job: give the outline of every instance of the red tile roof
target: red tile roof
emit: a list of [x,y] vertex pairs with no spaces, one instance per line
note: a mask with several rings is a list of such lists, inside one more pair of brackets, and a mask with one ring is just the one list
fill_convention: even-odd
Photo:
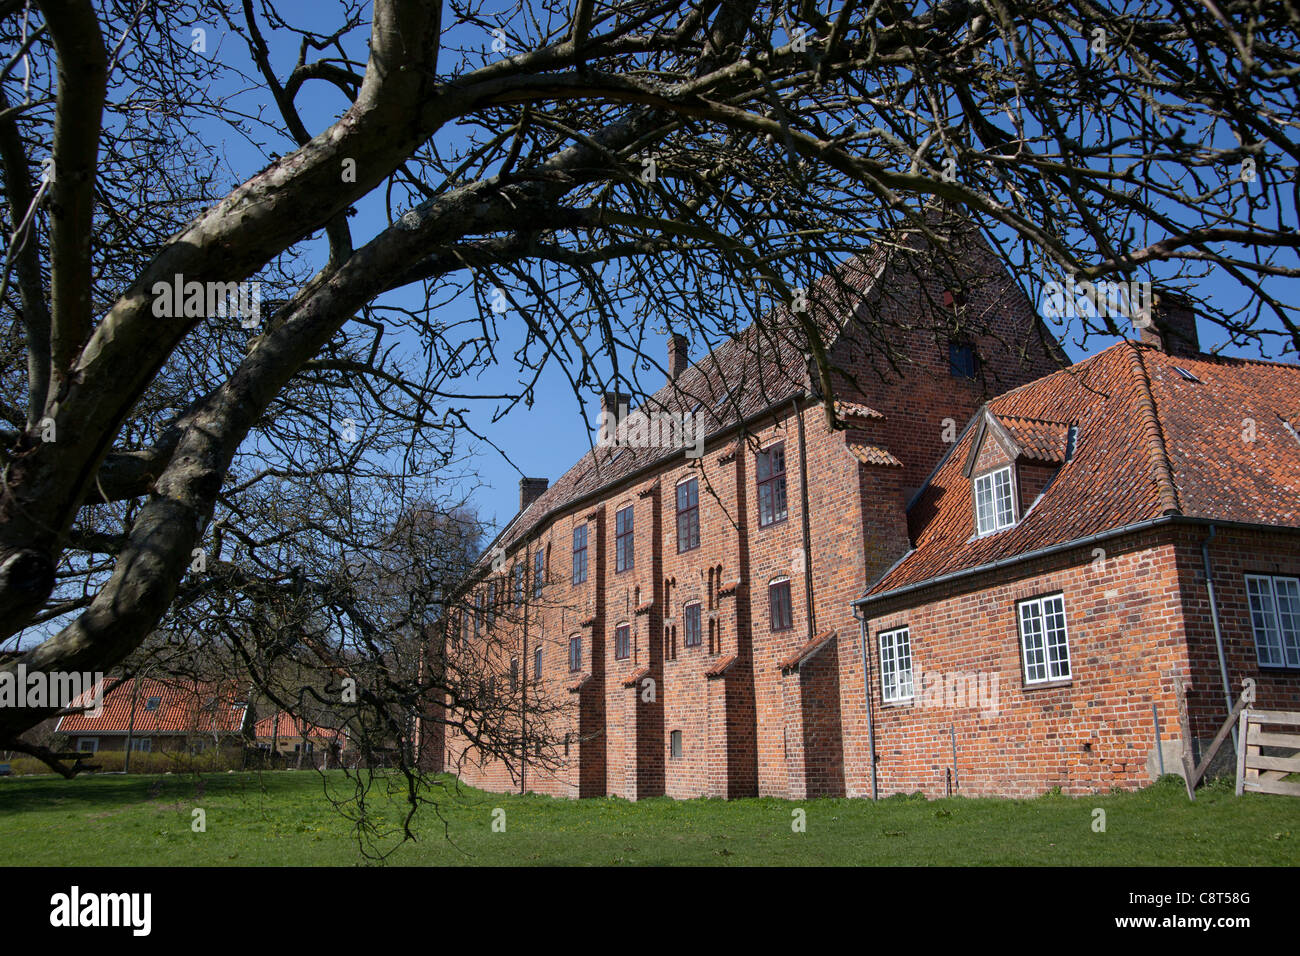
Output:
[[568,693],[578,693],[590,678],[592,676],[588,673],[584,673],[570,682],[567,686]]
[[1068,423],[1049,421],[1006,415],[997,415],[998,420],[1019,448],[1022,456],[1029,459],[1050,463],[1061,463],[1065,461],[1070,427]]
[[858,443],[850,443],[847,447],[852,454],[861,462],[865,464],[902,467],[902,462],[887,450],[878,446]]
[[789,671],[796,668],[820,651],[824,647],[836,636],[837,630],[828,630],[817,635],[779,663],[779,669],[783,671]]
[[294,717],[286,712],[277,712],[257,721],[254,728],[254,737],[260,740],[282,739],[299,739],[303,737],[328,740],[343,739],[344,731],[327,728],[313,724],[301,718]]
[[848,401],[836,400],[834,404],[835,411],[838,416],[846,418],[883,419],[883,414],[865,404]]
[[650,669],[647,667],[643,667],[629,675],[622,681],[623,688],[633,688],[644,678],[650,675]]
[[[1039,455],[1056,455],[1064,421],[1077,425],[1073,451],[1035,505],[1011,528],[975,539],[971,481],[962,473],[979,429],[969,426],[909,508],[909,527],[915,548],[868,590],[869,597],[1161,516],[1174,515],[1283,527],[1300,527],[1300,444],[1279,417],[1300,406],[1300,366],[1218,357],[1176,358],[1147,346],[1123,342],[1090,359],[991,399],[987,409]],[[1191,372],[1198,381],[1185,379],[1178,368]]]
[[735,662],[739,657],[736,655],[731,655],[720,660],[704,671],[705,678],[712,679],[722,677]]
[[[131,725],[132,698],[136,701],[133,734],[138,735],[197,733],[219,733],[236,734],[242,731],[248,705],[233,688],[209,684],[142,678],[136,690],[136,680],[129,679],[112,686],[116,678],[108,678],[105,683],[111,687],[105,695],[100,716],[79,715],[62,717],[55,730],[62,733],[99,734],[126,733]],[[156,705],[152,710],[149,705],[155,701]]]

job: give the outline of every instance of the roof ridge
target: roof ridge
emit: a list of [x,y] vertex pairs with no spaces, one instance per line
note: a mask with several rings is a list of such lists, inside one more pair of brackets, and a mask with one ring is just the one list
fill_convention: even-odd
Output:
[[1141,350],[1137,348],[1129,348],[1130,369],[1134,372],[1138,387],[1137,412],[1146,438],[1147,450],[1153,477],[1162,503],[1162,514],[1182,514],[1163,429]]
[[1290,370],[1294,372],[1300,372],[1300,363],[1271,360],[1246,356],[1236,356],[1219,353],[1200,352],[1195,355],[1179,356],[1169,354],[1155,345],[1135,340],[1127,340],[1123,342],[1140,350],[1167,357],[1175,361],[1186,360],[1204,362],[1208,364],[1241,365],[1257,365]]

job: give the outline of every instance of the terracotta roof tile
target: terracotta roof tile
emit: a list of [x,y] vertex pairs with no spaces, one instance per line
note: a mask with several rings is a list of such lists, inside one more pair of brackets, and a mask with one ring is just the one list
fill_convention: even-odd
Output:
[[738,655],[731,655],[720,660],[705,670],[704,674],[706,678],[711,679],[722,677],[738,659]]
[[647,667],[643,667],[629,675],[622,681],[623,688],[633,688],[644,678],[650,675],[650,669]]
[[[178,733],[238,733],[242,730],[248,704],[231,688],[210,684],[142,678],[137,689],[135,679],[118,682],[104,696],[100,716],[77,715],[62,717],[56,729],[62,733],[95,734],[126,733],[132,726],[131,716],[133,696],[135,701],[134,735]],[[108,678],[106,683],[112,684],[117,678]]]
[[254,738],[269,740],[277,737],[281,739],[299,739],[304,737],[330,740],[341,739],[344,735],[343,731],[328,728],[313,724],[301,718],[296,718],[284,711],[259,719],[254,726]]
[[836,414],[843,418],[883,419],[883,414],[876,410],[864,404],[846,401],[836,400],[834,404]]
[[1047,463],[1062,463],[1066,460],[1070,425],[1066,423],[998,414],[997,419],[1020,448],[1023,457]]
[[[1122,342],[1087,360],[990,400],[988,410],[1026,435],[1040,433],[1022,422],[1076,422],[1075,448],[1035,507],[1011,528],[975,539],[971,483],[962,471],[977,429],[968,429],[919,494],[908,513],[914,549],[868,590],[873,596],[952,573],[1169,514],[1275,526],[1300,527],[1300,442],[1287,430],[1281,417],[1300,406],[1300,366],[1207,356],[1174,358],[1148,346]],[[1176,370],[1181,366],[1198,379],[1191,382]],[[1059,439],[1059,430],[1043,430]]]
[[838,631],[830,630],[817,635],[779,663],[779,669],[783,671],[790,671],[797,667],[816,654],[832,640],[836,637]]
[[587,673],[583,673],[577,678],[570,682],[567,686],[567,690],[571,693],[578,693],[589,679],[591,675]]
[[885,449],[878,446],[865,444],[849,443],[847,447],[858,460],[864,464],[902,467],[902,462]]

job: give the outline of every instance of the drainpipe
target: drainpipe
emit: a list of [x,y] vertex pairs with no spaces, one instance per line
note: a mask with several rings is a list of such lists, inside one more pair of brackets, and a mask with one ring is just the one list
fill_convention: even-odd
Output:
[[870,674],[870,658],[868,648],[868,638],[865,617],[860,606],[854,605],[854,616],[859,620],[860,636],[864,669],[864,682],[869,750],[869,760],[871,775],[871,797],[873,801],[878,799],[878,791],[876,757]]
[[1211,523],[1208,535],[1202,543],[1201,549],[1211,618],[1216,645],[1227,711],[1230,715],[1233,708],[1233,701],[1217,607],[1212,568],[1209,552],[1209,546],[1216,536],[1216,527]]
[[816,625],[813,587],[808,486],[808,478],[805,433],[797,398],[792,401],[792,408],[796,419],[799,441],[802,527],[804,559],[804,579],[807,610],[807,638],[810,644],[816,635]]

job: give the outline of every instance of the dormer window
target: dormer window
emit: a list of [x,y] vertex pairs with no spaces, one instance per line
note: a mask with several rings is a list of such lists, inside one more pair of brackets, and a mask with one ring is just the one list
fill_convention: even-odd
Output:
[[976,477],[974,481],[974,492],[977,535],[982,536],[999,531],[1015,524],[1014,485],[1010,465],[995,471]]

